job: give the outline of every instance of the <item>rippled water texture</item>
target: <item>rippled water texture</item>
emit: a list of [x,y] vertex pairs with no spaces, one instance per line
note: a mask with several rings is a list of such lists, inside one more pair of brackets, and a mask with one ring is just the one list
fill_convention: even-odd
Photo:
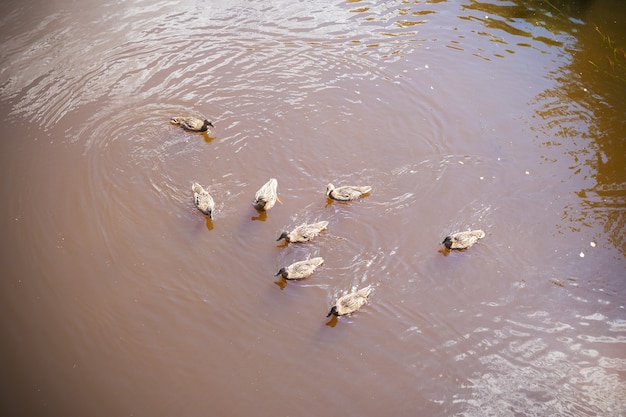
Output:
[[[0,225],[3,238],[1,296],[2,415],[19,416],[626,416],[626,125],[626,8],[620,1],[286,1],[6,1],[0,6],[0,114],[3,126]],[[324,318],[336,297],[368,284],[374,288],[368,304],[351,317]],[[305,222],[328,220],[328,230],[307,245],[276,242],[280,233]],[[449,232],[481,227],[487,236],[466,252],[445,253],[440,243]],[[282,266],[319,255],[325,264],[306,280],[291,283],[273,276]],[[328,183],[373,186],[369,196],[347,204],[329,200],[323,195]],[[259,213],[251,206],[255,191],[270,178],[277,178],[280,202],[269,213]],[[210,134],[188,133],[169,123],[169,117],[188,114],[210,118],[216,126]],[[195,180],[209,189],[216,202],[213,221],[195,209],[190,189]]]

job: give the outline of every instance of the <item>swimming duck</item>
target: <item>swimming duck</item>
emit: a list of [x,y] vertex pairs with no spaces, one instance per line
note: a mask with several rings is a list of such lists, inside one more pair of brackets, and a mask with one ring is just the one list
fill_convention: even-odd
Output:
[[315,270],[324,263],[323,257],[317,257],[315,258],[309,259],[302,261],[296,262],[286,267],[281,268],[275,276],[282,275],[282,277],[288,280],[298,280],[302,279],[307,278],[312,275]]
[[201,132],[210,131],[210,128],[215,127],[209,120],[192,117],[180,116],[171,118],[170,122],[179,126],[188,131]]
[[194,202],[197,208],[203,213],[209,216],[210,219],[212,219],[212,213],[214,209],[214,201],[209,192],[204,189],[201,185],[197,183],[193,183],[192,187]]
[[373,187],[367,186],[343,186],[336,188],[332,183],[328,183],[326,191],[326,195],[332,199],[339,201],[349,201],[357,199],[370,192]]
[[311,240],[318,235],[321,231],[326,229],[328,225],[328,221],[322,221],[317,223],[309,224],[303,224],[297,227],[290,232],[284,232],[278,237],[277,242],[284,238],[288,243],[299,242],[306,242]]
[[278,181],[274,178],[272,178],[265,184],[256,192],[254,202],[253,200],[253,205],[257,210],[262,211],[266,211],[272,208],[277,200],[277,187]]
[[475,244],[477,241],[485,236],[485,232],[481,230],[474,230],[470,231],[457,232],[446,237],[442,243],[447,249],[452,250],[463,250],[468,248]]
[[373,288],[371,285],[352,293],[350,293],[339,298],[332,307],[326,317],[330,317],[331,315],[340,316],[352,313],[360,309],[363,305],[367,303],[367,300]]

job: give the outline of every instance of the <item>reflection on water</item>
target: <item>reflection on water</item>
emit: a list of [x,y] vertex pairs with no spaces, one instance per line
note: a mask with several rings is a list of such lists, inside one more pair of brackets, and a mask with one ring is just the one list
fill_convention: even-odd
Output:
[[[6,271],[1,286],[5,401],[0,402],[7,415],[319,415],[343,412],[352,415],[510,416],[523,415],[626,415],[625,297],[626,169],[623,113],[626,108],[626,57],[625,6],[609,1],[351,1],[328,4],[274,0],[266,2],[184,0],[180,2],[144,0],[132,3],[4,2],[0,22],[0,103],[4,128],[1,224],[8,247],[1,255]],[[368,284],[377,287],[366,308],[351,316],[325,318],[330,306],[341,294]],[[325,267],[306,280],[291,283],[273,276],[280,267],[313,256],[324,256]],[[276,237],[297,224],[328,219],[328,231],[307,244],[277,244]],[[469,250],[442,256],[441,240],[452,231],[484,229],[487,236]],[[275,176],[281,184],[281,201],[269,212],[258,212],[250,205],[259,183]],[[368,197],[346,204],[331,201],[323,194],[328,183],[372,185]],[[170,117],[181,114],[202,115],[216,123],[210,135],[192,134],[169,124]],[[196,211],[189,191],[194,180],[207,186],[216,201],[214,221]]]
[[[606,22],[605,10],[593,8],[590,20],[603,22],[602,29],[596,24],[578,24],[578,44],[567,49],[581,51],[571,55],[571,62],[564,68],[554,71],[551,75],[557,83],[554,88],[548,89],[537,96],[537,103],[540,107],[536,114],[546,122],[536,128],[550,138],[542,144],[550,149],[543,157],[547,163],[567,164],[572,176],[583,187],[571,189],[582,199],[565,205],[564,216],[569,222],[564,226],[578,232],[584,227],[601,226],[601,231],[595,239],[606,239],[625,256],[626,247],[622,243],[626,237],[625,217],[626,197],[626,141],[619,138],[624,130],[623,109],[626,90],[626,55],[624,51],[625,33],[615,32],[611,24]],[[608,22],[615,21],[613,15]],[[617,10],[624,16],[624,11]]]

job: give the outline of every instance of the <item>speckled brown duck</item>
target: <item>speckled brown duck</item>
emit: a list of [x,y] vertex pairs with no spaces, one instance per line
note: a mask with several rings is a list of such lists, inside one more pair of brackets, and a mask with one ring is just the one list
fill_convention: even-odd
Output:
[[266,183],[256,192],[254,201],[252,203],[255,208],[260,211],[267,211],[271,209],[275,204],[277,200],[279,201],[277,194],[277,189],[278,181],[274,178],[272,178]]
[[328,183],[326,191],[326,195],[330,198],[339,201],[348,201],[355,200],[363,196],[371,191],[372,187],[368,186],[347,186],[335,187],[332,183]]
[[184,116],[172,117],[170,121],[173,124],[178,125],[187,131],[200,132],[210,132],[210,128],[215,127],[209,120],[194,117]]
[[284,278],[288,280],[299,280],[307,278],[311,276],[319,266],[323,265],[324,261],[322,257],[316,257],[309,259],[305,260],[296,262],[286,267],[281,268],[275,276],[279,276],[280,275]]
[[340,316],[351,314],[360,309],[367,301],[373,289],[371,285],[358,290],[355,292],[347,294],[339,298],[331,308],[326,317],[330,317],[331,315]]
[[320,221],[320,222],[309,224],[303,224],[297,227],[289,232],[284,232],[278,237],[277,241],[284,239],[289,243],[300,242],[307,242],[311,240],[317,236],[320,232],[326,229],[328,225],[328,221]]
[[213,213],[215,204],[213,199],[209,192],[203,188],[200,184],[194,182],[192,186],[193,197],[195,206],[203,213],[213,220]]
[[442,243],[449,250],[463,250],[467,249],[472,246],[481,239],[485,236],[485,232],[481,230],[473,230],[469,231],[466,231],[454,233],[446,237],[445,238]]

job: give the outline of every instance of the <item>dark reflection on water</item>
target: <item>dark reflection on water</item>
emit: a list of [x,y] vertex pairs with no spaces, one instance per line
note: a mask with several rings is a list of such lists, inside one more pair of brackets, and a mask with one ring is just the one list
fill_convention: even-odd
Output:
[[[0,105],[3,123],[1,228],[6,245],[0,259],[6,270],[0,288],[3,372],[2,415],[309,415],[412,416],[625,415],[626,301],[624,294],[626,211],[626,156],[623,115],[626,108],[626,8],[618,1],[333,2],[141,1],[131,3],[5,2],[0,6]],[[370,284],[377,287],[366,306],[351,316],[325,318],[331,305],[341,294]],[[283,265],[312,256],[324,256],[324,267],[306,280],[291,283],[273,276]],[[302,223],[328,219],[329,230],[307,244],[276,243],[281,232]],[[447,253],[440,243],[448,233],[473,228],[486,230],[485,238],[465,252]],[[368,197],[349,203],[332,202],[323,194],[328,183],[372,185]],[[260,214],[250,205],[257,189],[267,178],[278,178],[282,203]],[[169,124],[171,116],[189,113],[215,121],[211,135],[190,133]],[[196,210],[189,191],[194,180],[206,186],[217,202],[213,221]]]
[[251,216],[251,220],[266,221],[267,219],[267,212],[263,211],[259,211],[257,215],[252,217]]
[[338,321],[338,320],[337,316],[331,315],[330,319],[326,322],[326,326],[333,328],[337,325]]

